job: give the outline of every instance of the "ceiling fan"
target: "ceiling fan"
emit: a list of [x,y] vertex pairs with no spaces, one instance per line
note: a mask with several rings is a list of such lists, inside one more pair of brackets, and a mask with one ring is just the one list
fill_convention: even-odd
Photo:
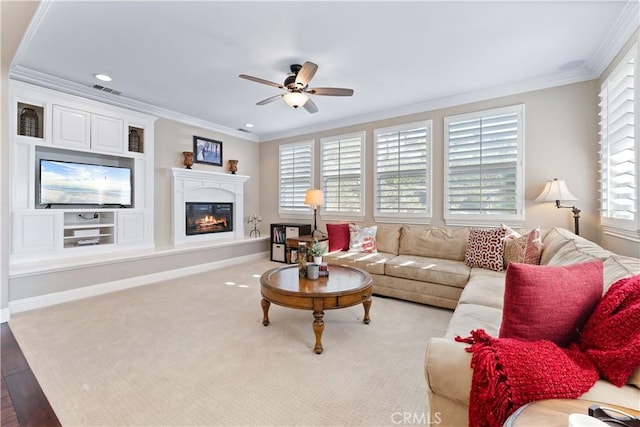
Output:
[[261,101],[257,102],[257,105],[265,105],[281,98],[289,105],[295,108],[302,106],[310,113],[314,113],[318,111],[316,104],[307,95],[337,96],[352,96],[354,92],[353,89],[324,87],[325,88],[309,88],[308,85],[310,81],[314,76],[318,68],[316,64],[307,61],[303,65],[293,64],[290,67],[291,73],[289,73],[282,84],[243,74],[238,75],[241,78],[286,90],[288,92],[267,98]]

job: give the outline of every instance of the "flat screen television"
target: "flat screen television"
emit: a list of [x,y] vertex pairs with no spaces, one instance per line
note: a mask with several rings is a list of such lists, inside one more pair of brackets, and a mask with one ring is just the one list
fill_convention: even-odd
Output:
[[40,159],[39,200],[39,205],[110,205],[128,207],[132,206],[132,170],[127,167],[110,166],[53,160]]

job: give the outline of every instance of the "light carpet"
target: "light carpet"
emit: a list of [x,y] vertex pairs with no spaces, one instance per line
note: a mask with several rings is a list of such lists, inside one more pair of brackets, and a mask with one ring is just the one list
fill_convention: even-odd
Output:
[[363,306],[325,311],[324,354],[315,355],[312,312],[270,305],[270,326],[263,327],[259,278],[264,271],[283,264],[262,261],[223,268],[218,270],[17,314],[10,321],[11,328],[42,388],[63,426],[179,425],[280,426],[298,425],[313,426],[346,425],[361,426],[398,425],[404,414],[416,420],[427,412],[424,360],[426,345],[430,337],[442,335],[451,315],[449,310],[373,296],[370,325],[362,324]]

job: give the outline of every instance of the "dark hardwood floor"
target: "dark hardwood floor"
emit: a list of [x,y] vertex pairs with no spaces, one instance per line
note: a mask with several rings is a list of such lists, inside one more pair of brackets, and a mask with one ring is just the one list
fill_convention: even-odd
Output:
[[0,421],[2,427],[57,426],[61,425],[30,368],[20,348],[13,335],[8,323],[1,323],[0,328],[1,341],[0,346],[1,357],[2,389]]

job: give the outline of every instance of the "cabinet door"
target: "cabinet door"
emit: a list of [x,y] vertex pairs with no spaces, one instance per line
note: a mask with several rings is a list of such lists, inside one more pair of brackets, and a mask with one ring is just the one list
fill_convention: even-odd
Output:
[[120,119],[95,114],[91,114],[91,148],[95,150],[122,153],[124,149],[124,121]]
[[87,112],[57,105],[53,105],[53,136],[52,143],[55,145],[74,148],[90,149],[90,114]]
[[145,216],[144,212],[138,211],[122,211],[117,213],[118,222],[117,225],[117,244],[136,244],[145,242],[145,231],[146,229]]
[[13,243],[13,254],[23,254],[34,253],[57,250],[62,244],[61,222],[55,212],[26,212],[14,213],[13,222],[13,230],[14,234]]

